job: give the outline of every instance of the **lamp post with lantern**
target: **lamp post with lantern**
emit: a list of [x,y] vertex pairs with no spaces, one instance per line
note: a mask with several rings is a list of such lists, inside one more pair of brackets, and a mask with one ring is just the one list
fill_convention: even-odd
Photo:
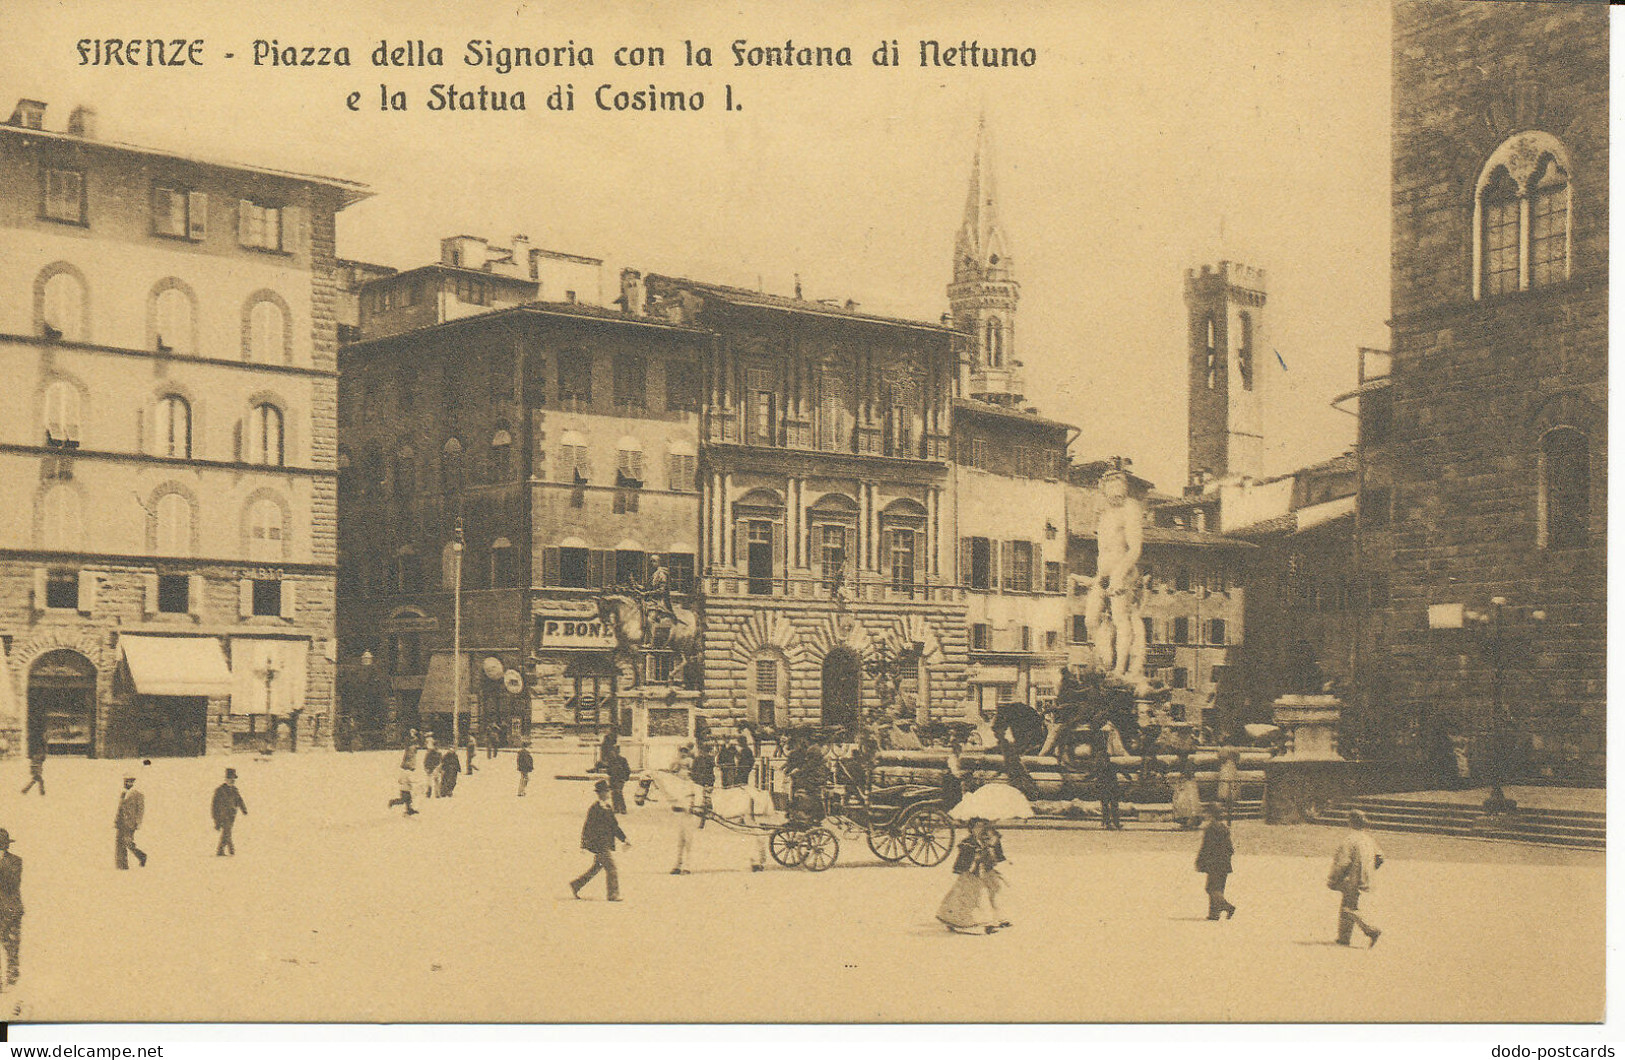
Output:
[[453,556],[453,608],[454,630],[452,718],[452,754],[461,745],[459,720],[463,691],[462,683],[461,614],[461,591],[463,556],[465,546],[463,524],[459,517],[454,526],[453,537],[451,545]]

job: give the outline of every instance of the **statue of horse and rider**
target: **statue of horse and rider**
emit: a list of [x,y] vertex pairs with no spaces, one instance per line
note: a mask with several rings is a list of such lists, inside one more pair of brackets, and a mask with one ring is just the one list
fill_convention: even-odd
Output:
[[645,651],[662,648],[671,651],[678,657],[671,678],[673,684],[686,684],[689,667],[698,659],[699,637],[697,614],[674,602],[669,590],[664,566],[656,568],[646,586],[624,585],[601,595],[597,600],[600,621],[615,638],[614,656],[617,663],[626,661],[633,676],[633,688],[641,684],[641,658]]

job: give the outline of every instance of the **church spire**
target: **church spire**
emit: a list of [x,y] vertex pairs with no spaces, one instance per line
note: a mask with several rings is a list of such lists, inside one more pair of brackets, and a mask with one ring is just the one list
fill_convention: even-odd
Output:
[[998,218],[993,140],[984,115],[978,122],[975,152],[962,222],[955,242],[953,278],[947,290],[951,314],[957,329],[971,336],[970,395],[1001,404],[1017,404],[1024,399],[1015,348],[1014,320],[1020,285],[1014,280],[1006,239]]

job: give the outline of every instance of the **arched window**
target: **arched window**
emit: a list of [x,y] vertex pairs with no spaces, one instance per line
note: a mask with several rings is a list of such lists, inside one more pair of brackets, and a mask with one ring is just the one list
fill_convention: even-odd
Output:
[[443,493],[459,493],[463,487],[463,448],[457,437],[451,437],[443,445],[441,456],[441,488]]
[[78,441],[80,437],[81,413],[80,391],[71,383],[60,379],[51,383],[46,389],[45,396],[44,423],[49,442],[58,441]]
[[165,457],[183,459],[190,459],[192,454],[192,420],[190,406],[184,398],[178,395],[167,395],[158,402],[155,427],[156,454]]
[[43,289],[41,321],[45,335],[67,341],[85,341],[84,314],[85,292],[83,282],[75,272],[59,271],[46,278]]
[[494,484],[508,481],[511,471],[512,435],[504,423],[493,433],[489,457],[489,481]]
[[1589,440],[1583,432],[1571,427],[1558,427],[1546,432],[1541,438],[1539,464],[1539,546],[1554,550],[1579,548],[1587,545],[1590,512],[1589,497]]
[[190,297],[184,290],[177,287],[168,287],[157,294],[154,309],[156,344],[159,350],[171,350],[181,353],[192,353],[194,349],[193,303]]
[[1003,334],[1002,323],[996,316],[987,320],[985,342],[987,357],[987,366],[992,367],[1001,367],[1003,363]]
[[285,462],[284,439],[284,421],[281,409],[267,401],[254,406],[250,413],[247,446],[245,457],[248,463],[270,466],[283,466]]
[[1252,391],[1254,384],[1253,320],[1249,313],[1244,312],[1240,313],[1240,342],[1237,353],[1237,366],[1240,381],[1243,391]]
[[511,588],[517,584],[517,569],[515,551],[511,542],[505,537],[499,537],[492,542],[490,553],[490,584],[493,589]]
[[156,552],[164,556],[186,556],[192,552],[192,534],[193,512],[191,503],[183,494],[171,492],[166,494],[159,499],[156,506]]
[[80,496],[71,486],[57,485],[48,490],[41,499],[41,545],[46,549],[62,551],[77,551],[81,546],[82,526]]
[[1504,141],[1485,163],[1474,192],[1473,298],[1507,294],[1566,281],[1571,274],[1573,217],[1569,157],[1565,145],[1547,133],[1527,130]]
[[270,498],[262,497],[252,503],[249,510],[249,547],[250,559],[257,561],[278,561],[284,557],[284,544],[285,538],[283,512],[280,506]]
[[249,313],[248,339],[245,359],[256,362],[281,364],[287,361],[286,336],[286,317],[281,305],[268,299],[262,299],[253,303]]

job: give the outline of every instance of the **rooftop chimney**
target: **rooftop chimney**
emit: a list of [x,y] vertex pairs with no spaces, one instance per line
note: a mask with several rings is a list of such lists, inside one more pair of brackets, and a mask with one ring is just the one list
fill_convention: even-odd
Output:
[[41,101],[26,99],[20,99],[17,104],[7,124],[24,128],[38,130],[43,128],[43,120],[47,104]]
[[74,108],[69,117],[67,128],[68,134],[88,139],[94,139],[96,135],[96,126],[97,114],[93,108],[81,105]]
[[643,316],[645,311],[643,281],[640,271],[626,267],[621,274],[621,296],[619,300],[626,314],[634,316]]
[[536,258],[531,249],[528,235],[522,234],[515,234],[512,238],[512,259],[517,275],[534,280],[538,279],[538,268]]

